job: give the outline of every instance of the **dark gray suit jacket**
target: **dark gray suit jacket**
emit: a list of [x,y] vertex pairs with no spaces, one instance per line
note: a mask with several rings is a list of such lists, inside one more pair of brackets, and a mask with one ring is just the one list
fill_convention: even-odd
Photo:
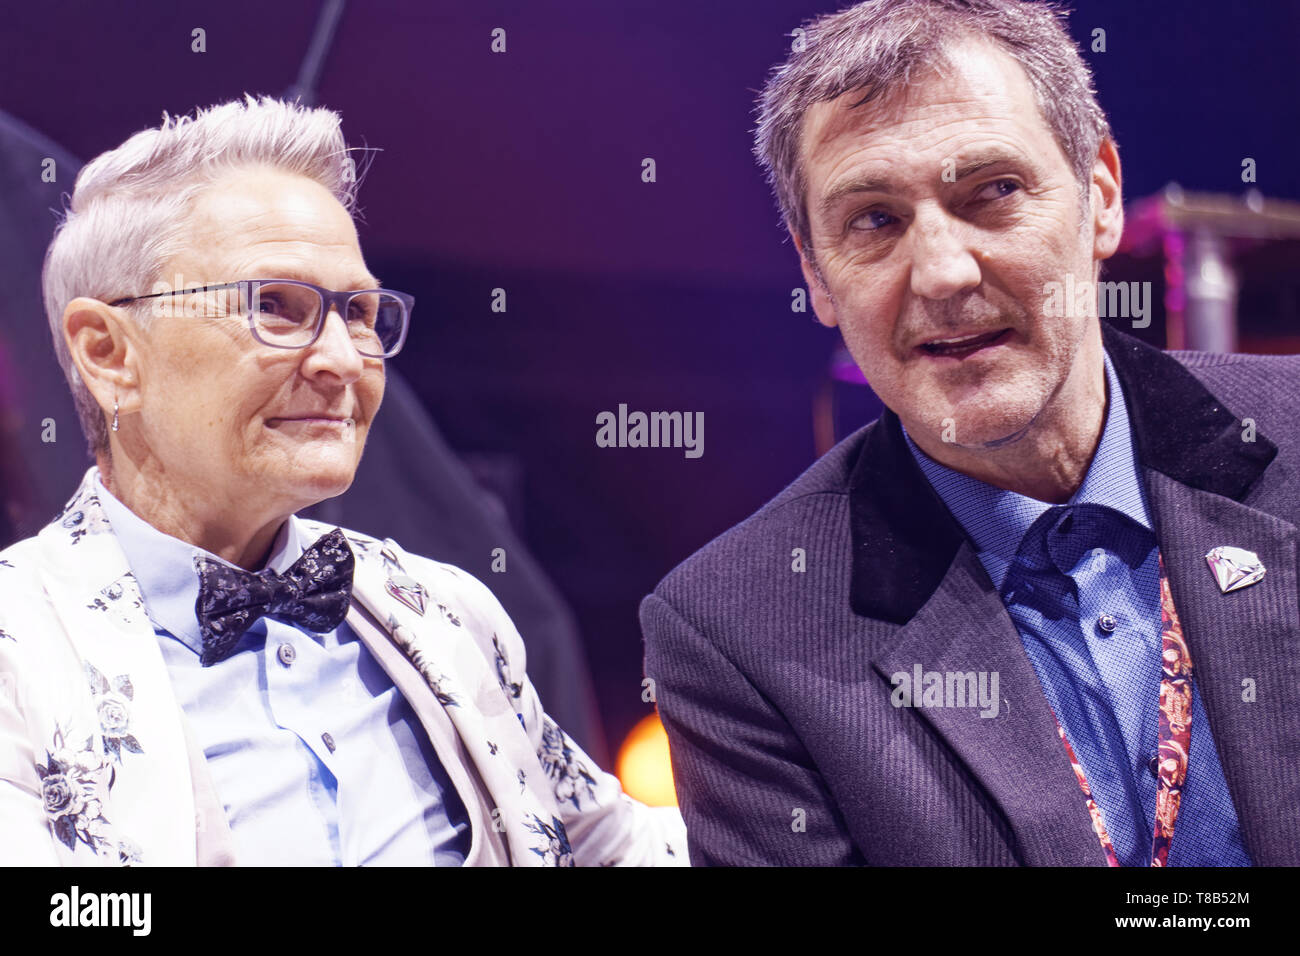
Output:
[[[673,570],[641,606],[648,676],[654,680],[694,864],[1106,865],[1042,690],[1013,623],[969,541],[914,462],[892,411],[879,419],[841,442],[770,503]],[[1126,396],[1140,467],[1205,708],[1192,719],[1209,720],[1248,851],[1256,865],[1300,865],[1300,586],[1296,581],[1300,512],[1300,358],[1160,352],[1103,324],[1103,339]],[[888,675],[917,665],[933,671],[998,671],[1003,704],[997,717],[981,718],[977,708],[895,708]],[[1221,594],[1204,557],[1217,544],[1256,551],[1268,571],[1261,582],[1230,594]],[[791,570],[796,547],[806,551],[806,572]]]

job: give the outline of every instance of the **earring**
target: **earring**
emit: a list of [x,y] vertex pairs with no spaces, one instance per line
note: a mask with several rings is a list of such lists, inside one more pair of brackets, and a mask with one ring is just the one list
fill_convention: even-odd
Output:
[[118,413],[118,402],[115,398],[113,419],[111,429],[114,433],[119,430]]

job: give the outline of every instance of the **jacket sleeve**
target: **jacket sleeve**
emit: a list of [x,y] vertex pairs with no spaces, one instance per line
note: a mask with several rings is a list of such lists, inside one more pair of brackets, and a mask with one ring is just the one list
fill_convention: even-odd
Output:
[[691,625],[658,592],[643,600],[640,615],[646,643],[645,672],[654,683],[658,708],[669,739],[675,784],[688,831],[690,855],[694,865],[843,865],[863,862],[824,782],[808,753],[781,713],[715,645]]
[[624,794],[616,776],[603,770],[545,714],[534,690],[525,676],[524,701],[525,725],[544,771],[549,775],[577,866],[689,866],[686,830],[679,810],[674,807],[650,807]]
[[0,637],[0,866],[53,866],[59,863],[44,806],[41,781],[35,770],[36,763],[24,714],[15,638]]
[[489,626],[488,644],[478,635],[481,648],[521,721],[538,764],[526,772],[544,774],[552,791],[577,866],[689,866],[687,839],[680,811],[673,807],[650,807],[624,794],[618,778],[600,768],[547,714],[526,672],[525,644],[505,610],[486,585],[464,571],[456,570],[456,576],[466,590],[467,604],[480,610]]

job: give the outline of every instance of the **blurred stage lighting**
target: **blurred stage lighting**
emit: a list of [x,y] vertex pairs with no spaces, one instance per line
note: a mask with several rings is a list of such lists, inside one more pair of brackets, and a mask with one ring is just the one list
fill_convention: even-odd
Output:
[[668,740],[657,714],[650,714],[639,721],[625,739],[618,754],[616,772],[625,792],[632,797],[650,806],[677,806],[670,760]]

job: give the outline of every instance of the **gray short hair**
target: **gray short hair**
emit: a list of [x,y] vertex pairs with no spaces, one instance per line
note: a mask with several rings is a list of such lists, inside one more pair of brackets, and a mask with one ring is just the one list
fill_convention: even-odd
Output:
[[[109,449],[105,415],[82,380],[63,338],[62,317],[69,302],[81,295],[106,301],[149,293],[168,261],[186,247],[188,216],[197,194],[224,174],[240,167],[265,166],[301,175],[320,183],[353,214],[359,176],[342,134],[339,115],[327,109],[305,107],[269,97],[246,98],[195,111],[194,116],[164,117],[160,127],[136,133],[120,146],[97,157],[80,170],[71,198],[46,254],[42,276],[44,303],[58,360],[68,382],[91,456]],[[146,303],[132,313],[146,327],[153,313]]]
[[811,258],[811,237],[805,201],[807,183],[800,153],[803,121],[808,108],[851,91],[861,91],[859,106],[908,83],[917,70],[940,61],[953,43],[969,37],[986,39],[1011,56],[1027,74],[1041,114],[1070,163],[1086,207],[1087,185],[1103,139],[1113,138],[1105,114],[1097,102],[1090,71],[1064,27],[1066,12],[1052,5],[1021,0],[868,0],[839,12],[812,19],[804,25],[803,41],[785,62],[774,67],[759,99],[754,153],[765,169],[787,227],[798,236]]

